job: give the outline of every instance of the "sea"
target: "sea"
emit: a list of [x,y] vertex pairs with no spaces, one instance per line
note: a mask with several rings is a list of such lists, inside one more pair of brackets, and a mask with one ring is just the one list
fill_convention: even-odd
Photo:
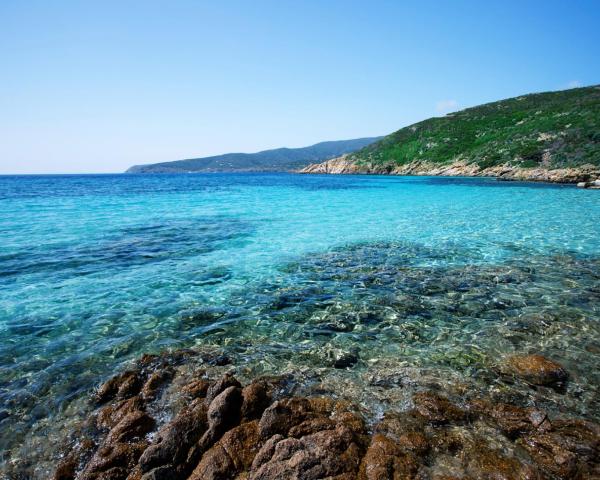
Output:
[[563,185],[499,181],[489,178],[214,173],[210,174],[0,176],[0,475],[26,461],[47,465],[67,434],[92,408],[87,399],[97,386],[144,354],[187,348],[216,350],[251,375],[290,373],[323,384],[376,413],[392,406],[403,407],[405,391],[426,383],[459,384],[486,394],[501,388],[520,398],[536,395],[527,385],[505,382],[497,371],[503,359],[512,354],[539,353],[561,363],[571,375],[567,392],[549,391],[532,399],[550,411],[599,421],[600,413],[600,192]]

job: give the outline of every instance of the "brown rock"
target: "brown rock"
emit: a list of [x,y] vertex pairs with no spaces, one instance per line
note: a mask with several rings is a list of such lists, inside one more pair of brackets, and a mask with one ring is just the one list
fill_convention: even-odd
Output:
[[344,478],[351,479],[356,477],[363,452],[360,441],[351,429],[343,425],[338,425],[335,429],[322,431],[299,438],[287,438],[277,435],[267,442],[257,455],[250,470],[249,480],[300,479],[308,480],[330,478],[340,479]]
[[230,386],[215,397],[208,407],[207,416],[208,429],[196,444],[191,447],[187,459],[186,464],[195,466],[200,460],[203,454],[217,442],[226,431],[238,425],[241,419],[241,413],[242,399],[241,388],[234,386]]
[[209,406],[213,400],[221,393],[228,388],[233,386],[236,387],[241,388],[241,384],[230,374],[226,374],[214,383],[209,387],[206,396],[206,402]]
[[541,475],[535,468],[512,457],[507,457],[498,451],[492,450],[485,446],[486,442],[482,439],[482,442],[475,445],[463,452],[463,459],[467,465],[467,472],[474,478],[501,480],[541,480]]
[[111,404],[104,407],[98,412],[96,419],[97,426],[101,429],[111,429],[118,423],[128,414],[136,411],[140,411],[144,409],[144,403],[139,396],[135,396],[128,399],[120,401],[115,404]]
[[264,411],[259,423],[260,438],[266,441],[254,460],[250,473],[250,479],[300,478],[309,480],[318,478],[355,479],[364,447],[366,433],[363,420],[346,409],[347,405],[324,398],[302,398],[294,397],[277,401]]
[[405,453],[412,453],[418,456],[424,455],[430,448],[430,442],[424,431],[425,423],[420,415],[413,415],[411,411],[400,414],[386,414],[381,422],[376,425],[374,429],[375,433],[382,434],[395,441],[398,447]]
[[583,479],[585,474],[600,473],[600,426],[584,421],[559,421],[553,421],[552,430],[545,432],[532,434],[523,438],[520,442],[535,462],[548,474],[561,478],[573,478],[577,472]]
[[306,419],[297,425],[290,427],[287,434],[290,437],[299,438],[324,430],[336,429],[337,423],[334,419],[323,416],[318,416],[318,417]]
[[447,428],[440,428],[436,426],[432,436],[428,438],[431,448],[431,456],[444,455],[449,455],[456,457],[463,450],[465,446],[464,444],[465,440],[464,436],[460,430],[451,427]]
[[242,400],[241,388],[234,386],[230,386],[215,397],[209,406],[207,415],[209,430],[219,436],[225,431],[240,423]]
[[380,434],[375,434],[372,438],[371,443],[361,463],[358,480],[407,480],[415,478],[419,470],[420,465],[417,459],[413,454],[405,452],[396,442],[384,435]]
[[155,367],[160,361],[160,356],[156,354],[147,354],[147,353],[142,355],[138,361],[138,365],[143,368],[146,367]]
[[242,393],[243,401],[241,414],[244,419],[249,420],[260,418],[264,411],[271,404],[271,396],[269,390],[269,386],[264,382],[260,381],[258,382],[254,382],[243,388]]
[[147,443],[144,441],[136,443],[119,443],[104,445],[98,449],[80,476],[79,480],[125,480],[129,473],[135,466],[140,455],[146,447]]
[[192,399],[197,398],[202,398],[206,397],[210,384],[207,380],[203,379],[197,379],[187,384],[182,388],[182,392],[187,395]]
[[510,357],[507,361],[507,365],[508,372],[513,374],[535,385],[553,385],[565,382],[568,378],[568,374],[561,365],[540,355],[517,355]]
[[258,421],[251,421],[243,424],[229,431],[210,449],[202,456],[202,459],[189,478],[189,480],[215,480],[235,477],[239,474],[250,469],[253,460],[260,446],[258,432]]
[[442,424],[451,422],[454,423],[462,421],[466,419],[468,413],[454,405],[446,398],[431,392],[422,392],[414,395],[413,400],[416,411],[425,418],[428,422],[436,424]]
[[182,470],[178,466],[185,464],[190,449],[201,437],[207,429],[207,408],[202,401],[196,400],[181,412],[169,423],[160,429],[153,442],[144,452],[139,461],[142,472],[148,472],[153,469],[169,465],[174,471]]
[[259,429],[261,438],[266,439],[276,434],[281,434],[286,436],[291,428],[310,418],[316,417],[311,402],[306,398],[292,397],[294,398],[286,398],[275,402],[264,411],[259,423]]
[[136,439],[141,439],[154,428],[155,422],[149,415],[141,411],[135,411],[127,414],[110,431],[104,442],[107,444],[130,441]]
[[75,478],[76,470],[78,466],[78,462],[76,458],[69,456],[64,459],[60,461],[53,477],[53,480],[74,480]]
[[141,390],[141,394],[142,398],[147,399],[153,399],[157,393],[158,389],[166,382],[173,377],[174,371],[169,367],[167,367],[154,372],[148,377]]
[[130,370],[111,378],[99,387],[95,395],[96,399],[99,403],[103,403],[116,397],[122,398],[126,398],[137,394],[142,386],[142,380],[138,372]]
[[543,431],[551,428],[551,424],[545,412],[534,408],[524,408],[513,405],[505,404],[493,404],[486,402],[477,401],[470,403],[473,410],[485,418],[489,419],[498,426],[503,433],[510,438],[514,439],[523,434],[539,430]]

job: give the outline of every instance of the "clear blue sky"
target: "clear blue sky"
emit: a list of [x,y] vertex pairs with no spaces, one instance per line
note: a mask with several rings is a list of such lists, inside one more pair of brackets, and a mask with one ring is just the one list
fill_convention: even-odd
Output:
[[304,146],[320,141],[386,134],[414,122],[455,109],[526,93],[600,83],[600,1],[363,1],[158,1],[38,1],[2,0],[0,4],[0,173],[119,172],[131,165],[237,151],[253,151],[282,146]]

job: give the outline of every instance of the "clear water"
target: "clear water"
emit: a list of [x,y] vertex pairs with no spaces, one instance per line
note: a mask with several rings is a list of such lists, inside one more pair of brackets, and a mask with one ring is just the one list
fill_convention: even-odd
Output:
[[[138,175],[0,177],[0,448],[3,462],[17,462],[36,438],[45,438],[66,419],[85,413],[86,403],[76,403],[96,385],[143,352],[191,346],[217,346],[245,366],[246,374],[291,371],[326,389],[368,404],[392,405],[403,401],[407,385],[428,381],[466,385],[470,389],[522,397],[574,415],[598,419],[600,332],[600,193],[566,186],[499,182],[491,179],[361,176],[305,176],[281,174]],[[533,391],[528,385],[504,382],[497,369],[502,357],[513,352],[540,352],[562,362],[572,375],[567,392]],[[347,369],[334,368],[335,359],[351,354],[359,360]]]

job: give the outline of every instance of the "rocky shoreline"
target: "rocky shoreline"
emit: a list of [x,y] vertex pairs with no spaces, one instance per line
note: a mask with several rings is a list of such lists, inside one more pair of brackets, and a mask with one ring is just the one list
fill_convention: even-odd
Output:
[[[236,368],[225,355],[203,355],[193,350],[183,350],[161,355],[145,355],[130,369],[112,378],[99,387],[94,396],[95,410],[73,436],[54,475],[54,480],[85,480],[236,479],[259,480],[291,479],[370,480],[401,479],[539,479],[596,478],[600,473],[600,425],[581,419],[555,418],[533,405],[510,404],[470,395],[468,391],[442,391],[435,385],[422,385],[403,408],[376,412],[299,383],[291,375],[252,378],[243,385],[234,375]],[[512,356],[503,367],[503,374],[525,379],[534,388],[541,386],[560,388],[568,379],[568,373],[557,363],[539,355]]]
[[[461,247],[438,249],[386,242],[359,244],[297,260],[280,269],[293,277],[282,283],[261,283],[254,291],[247,289],[217,309],[203,306],[183,318],[191,326],[219,324],[209,337],[198,338],[192,349],[145,356],[106,369],[83,392],[54,411],[40,410],[58,395],[42,390],[14,400],[3,421],[4,444],[14,448],[4,448],[0,478],[74,480],[99,479],[223,479],[320,478],[339,479],[592,478],[599,473],[600,418],[597,364],[598,352],[599,258],[537,255],[528,251],[502,264],[477,264],[479,256]],[[436,259],[459,258],[459,264],[436,266]],[[78,369],[70,381],[75,384],[90,373]],[[253,314],[245,317],[238,305],[250,304]],[[107,372],[119,374],[105,382]]]
[[600,179],[600,168],[592,165],[585,165],[581,167],[556,169],[515,167],[507,164],[485,168],[481,168],[478,164],[461,161],[442,165],[429,162],[417,161],[398,166],[384,165],[360,164],[356,163],[347,155],[346,155],[320,163],[312,164],[298,171],[297,173],[310,174],[371,174],[394,175],[437,176],[493,177],[500,180],[515,181],[526,181],[576,184],[582,182],[593,182]]

